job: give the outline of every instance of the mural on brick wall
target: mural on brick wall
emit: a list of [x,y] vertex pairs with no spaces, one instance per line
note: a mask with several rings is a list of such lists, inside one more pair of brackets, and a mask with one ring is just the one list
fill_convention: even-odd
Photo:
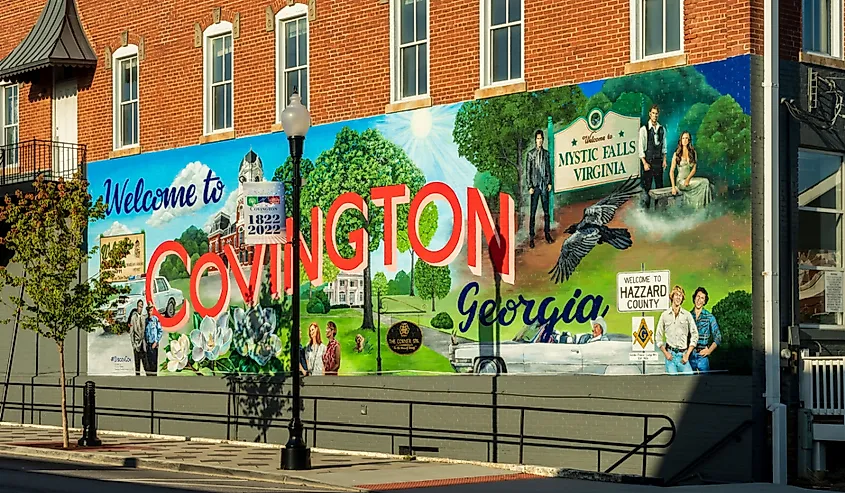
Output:
[[[310,375],[485,373],[568,373],[601,374],[745,372],[750,368],[751,312],[751,271],[749,59],[741,56],[721,62],[318,126],[308,132],[303,162],[301,286],[292,286],[291,245],[248,244],[247,208],[259,201],[249,194],[253,182],[290,182],[292,171],[285,134],[271,134],[90,163],[91,195],[104,197],[109,206],[108,220],[90,227],[89,242],[106,247],[120,237],[143,238],[122,278],[130,293],[114,300],[111,313],[120,323],[115,333],[95,332],[88,337],[89,375],[272,374],[290,369],[291,292],[301,292],[302,371]],[[291,211],[290,186],[284,188],[285,211]],[[97,275],[99,258],[93,258],[89,275]]]

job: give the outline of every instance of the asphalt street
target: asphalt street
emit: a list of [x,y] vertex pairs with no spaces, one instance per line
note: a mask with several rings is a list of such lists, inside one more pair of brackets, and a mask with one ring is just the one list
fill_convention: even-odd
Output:
[[326,491],[326,488],[316,488],[259,481],[180,472],[158,471],[63,462],[55,462],[14,458],[0,455],[0,490],[4,493],[93,493],[112,491],[118,488],[121,493],[186,493],[190,492],[263,493],[277,492],[284,493]]

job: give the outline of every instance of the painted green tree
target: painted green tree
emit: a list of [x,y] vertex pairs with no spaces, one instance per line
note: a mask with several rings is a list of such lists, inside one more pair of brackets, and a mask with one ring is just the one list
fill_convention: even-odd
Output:
[[[201,256],[209,251],[208,240],[207,234],[201,229],[194,226],[190,226],[175,240],[181,244],[186,250],[193,263]],[[190,277],[190,274],[181,260],[175,255],[169,255],[162,264],[160,268],[160,275],[171,281],[177,279],[184,279]]]
[[751,117],[743,112],[739,104],[728,94],[717,99],[709,108],[699,128],[695,144],[698,154],[699,167],[706,176],[712,176],[721,181],[722,189],[726,186],[728,190],[747,190],[751,184],[750,146],[751,142]]
[[81,282],[83,266],[97,253],[98,247],[86,250],[87,230],[89,223],[106,218],[106,207],[101,197],[94,203],[88,191],[88,183],[80,172],[70,181],[46,182],[41,176],[34,184],[34,192],[25,194],[17,190],[14,197],[6,196],[5,204],[0,207],[0,220],[10,226],[9,231],[0,242],[13,253],[12,261],[22,269],[0,269],[0,283],[17,294],[3,297],[3,302],[14,309],[19,326],[54,341],[58,352],[63,444],[64,448],[69,447],[65,377],[65,339],[74,330],[91,332],[97,328],[116,324],[109,312],[110,300],[129,290],[110,283],[118,269],[125,267],[125,258],[132,247],[128,239],[114,244],[101,259],[99,274],[89,282]]
[[624,92],[611,106],[611,110],[622,115],[640,118],[641,121],[646,121],[648,113],[653,103],[651,98],[647,95],[639,92]]
[[410,291],[410,277],[404,270],[400,270],[395,276],[394,279],[389,280],[387,290],[387,295],[409,295]]
[[[419,220],[418,233],[421,241],[424,246],[428,246],[431,242],[436,232],[438,225],[438,211],[434,203],[429,203],[423,209]],[[415,253],[411,247],[408,235],[407,218],[405,224],[398,224],[397,241],[397,250],[403,253],[410,252],[411,260],[410,285],[410,290],[409,295],[414,297],[414,273]]]
[[377,272],[373,277],[372,286],[373,292],[379,293],[383,296],[387,294],[388,281],[385,274],[382,272]]
[[518,213],[524,215],[523,208],[528,205],[524,199],[528,191],[524,179],[523,155],[534,143],[534,132],[547,129],[547,119],[550,115],[554,122],[570,122],[584,113],[587,100],[579,86],[568,86],[534,92],[527,92],[467,102],[462,105],[456,116],[453,135],[460,156],[464,157],[481,172],[488,171],[501,181],[504,189],[513,190]]
[[[362,328],[374,328],[372,292],[371,252],[377,249],[383,238],[384,222],[383,208],[375,206],[371,200],[371,188],[396,184],[406,184],[413,197],[425,183],[425,178],[421,170],[414,164],[401,147],[389,141],[376,129],[368,129],[360,133],[348,127],[344,127],[337,133],[333,147],[321,153],[304,184],[302,196],[303,209],[308,210],[317,205],[324,211],[328,211],[333,201],[342,193],[353,192],[362,197],[367,205],[368,215],[366,219],[358,211],[348,211],[339,218],[336,230],[336,242],[342,256],[352,258],[354,251],[348,240],[350,233],[361,228],[366,229],[369,237],[369,247],[365,253],[367,257],[367,266],[364,272],[364,300]],[[397,206],[397,224],[407,224],[409,204]]]
[[[330,283],[337,279],[337,277],[340,271],[331,261],[327,253],[323,252],[322,274],[323,278],[322,280],[324,284]],[[309,299],[313,291],[314,287],[305,269],[304,264],[300,263],[300,280],[301,284],[308,284]]]
[[435,303],[435,299],[441,299],[447,296],[451,288],[451,274],[449,266],[432,266],[418,258],[416,267],[417,273],[415,280],[417,291],[420,297],[425,299],[430,298],[432,302],[432,313],[436,310]]
[[691,134],[693,145],[696,145],[697,141],[697,134],[701,124],[709,109],[710,105],[703,103],[696,103],[689,109],[679,122],[677,128],[677,134],[679,137],[682,132],[687,131]]

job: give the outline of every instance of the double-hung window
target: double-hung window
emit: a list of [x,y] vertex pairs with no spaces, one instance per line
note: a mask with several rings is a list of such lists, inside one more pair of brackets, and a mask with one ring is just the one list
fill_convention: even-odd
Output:
[[116,150],[139,145],[139,98],[138,49],[136,45],[127,45],[115,51],[112,64],[114,75],[114,89],[113,93],[114,107],[113,113],[114,131],[114,149]]
[[295,91],[299,94],[303,105],[308,106],[308,29],[307,6],[303,4],[295,4],[282,9],[276,14],[277,50],[277,122],[280,121],[281,114],[290,101],[290,97]]
[[481,37],[482,85],[486,86],[519,81],[523,79],[524,40],[523,17],[523,0],[482,0],[481,23],[482,21]]
[[843,203],[843,155],[800,149],[799,154],[799,208],[797,261],[798,265],[799,323],[803,326],[812,328],[838,326],[843,326],[843,276],[845,269],[843,262],[843,214],[845,210]]
[[428,0],[393,0],[391,9],[392,27],[391,35],[392,39],[393,68],[392,72],[393,100],[398,101],[427,96],[429,89],[429,13]]
[[828,56],[841,57],[843,40],[842,35],[842,0],[803,0],[803,50]]
[[205,134],[233,130],[233,47],[232,24],[224,20],[207,28],[204,34],[205,60]]
[[2,114],[0,114],[2,126],[2,136],[3,162],[3,166],[16,166],[18,162],[19,120],[19,86],[15,84],[0,86],[0,96],[2,96]]
[[683,53],[683,0],[631,0],[632,13],[632,61],[644,60]]

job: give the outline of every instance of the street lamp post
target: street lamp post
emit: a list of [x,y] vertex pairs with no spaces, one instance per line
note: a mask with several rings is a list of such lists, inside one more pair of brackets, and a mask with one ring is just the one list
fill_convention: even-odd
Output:
[[281,115],[281,121],[284,131],[288,137],[293,167],[292,202],[292,213],[293,231],[289,234],[292,247],[292,325],[290,337],[291,350],[292,394],[292,418],[289,425],[289,439],[282,451],[281,468],[287,470],[303,470],[311,468],[310,450],[306,445],[303,435],[304,430],[300,416],[301,406],[300,388],[301,384],[301,376],[299,368],[300,354],[300,268],[300,195],[302,184],[300,164],[305,136],[311,125],[310,115],[307,108],[301,104],[300,95],[294,90],[289,103]]
[[377,324],[377,375],[381,376],[382,369],[381,346],[381,316],[382,310],[381,287],[377,291],[377,308],[378,312],[377,319],[378,317]]

